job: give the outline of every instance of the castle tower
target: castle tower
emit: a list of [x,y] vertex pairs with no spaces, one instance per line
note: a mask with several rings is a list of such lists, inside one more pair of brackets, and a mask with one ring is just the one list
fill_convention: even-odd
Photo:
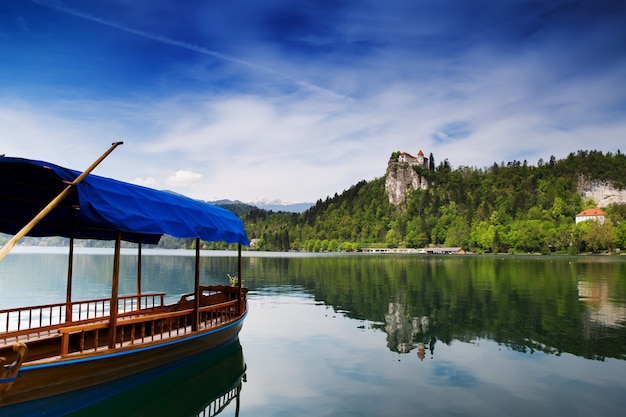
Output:
[[420,150],[417,157],[417,161],[420,167],[425,167],[425,164],[424,155],[422,151],[423,150]]

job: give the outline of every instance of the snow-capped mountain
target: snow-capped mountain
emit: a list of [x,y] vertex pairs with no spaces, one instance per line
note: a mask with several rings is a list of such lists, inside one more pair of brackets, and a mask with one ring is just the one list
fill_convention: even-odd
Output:
[[307,202],[297,203],[285,203],[278,199],[273,200],[269,200],[264,198],[259,198],[255,200],[245,203],[265,210],[289,212],[300,213],[306,210],[315,204]]

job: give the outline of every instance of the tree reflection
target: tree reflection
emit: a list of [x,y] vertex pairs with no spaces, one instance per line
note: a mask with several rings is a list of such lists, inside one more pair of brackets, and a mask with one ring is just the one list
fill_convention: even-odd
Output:
[[273,258],[257,258],[248,267],[246,282],[249,287],[290,285],[303,287],[318,300],[352,318],[378,323],[375,327],[386,332],[388,349],[403,354],[417,349],[419,357],[426,357],[427,350],[432,357],[436,341],[449,344],[454,340],[466,342],[487,338],[520,352],[531,354],[537,351],[558,355],[565,352],[591,359],[602,360],[608,357],[626,360],[626,262],[621,258],[547,257],[433,256],[362,255],[348,256]]

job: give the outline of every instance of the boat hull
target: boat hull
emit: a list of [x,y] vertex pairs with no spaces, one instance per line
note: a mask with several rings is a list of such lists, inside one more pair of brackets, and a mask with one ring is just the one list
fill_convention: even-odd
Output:
[[47,416],[58,416],[62,415],[75,416],[106,417],[116,415],[186,417],[194,415],[211,416],[216,415],[233,400],[238,401],[245,375],[246,367],[241,346],[237,338],[231,342],[190,357],[122,379],[77,391],[0,408],[2,417]]
[[0,403],[0,415],[4,406],[41,399],[87,388],[124,378],[166,365],[228,343],[237,338],[243,324],[244,316],[238,320],[219,328],[147,346],[143,346],[123,351],[113,351],[91,356],[32,364],[25,363],[20,370],[17,378]]

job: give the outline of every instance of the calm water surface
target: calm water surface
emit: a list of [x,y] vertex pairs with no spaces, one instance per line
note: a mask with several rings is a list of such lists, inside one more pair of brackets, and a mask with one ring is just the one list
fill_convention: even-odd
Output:
[[[626,257],[522,257],[391,255],[302,255],[245,253],[243,282],[249,289],[250,310],[238,343],[227,352],[214,354],[213,362],[195,366],[196,373],[183,370],[166,378],[171,384],[146,382],[78,411],[74,415],[104,415],[114,407],[116,415],[194,415],[217,396],[241,380],[244,362],[245,377],[237,398],[225,405],[219,416],[530,416],[621,416],[626,408]],[[20,248],[0,262],[0,309],[65,300],[66,250],[28,250]],[[143,251],[143,291],[167,291],[172,301],[193,288],[194,255],[188,252]],[[112,261],[110,250],[76,254],[74,266],[74,299],[110,296]],[[228,275],[237,273],[237,257],[225,252],[207,252],[202,259],[202,283],[228,283]],[[129,253],[123,257],[120,293],[135,293],[136,256]],[[179,387],[204,387],[193,392],[193,400],[181,394]],[[153,407],[166,397],[169,408]],[[157,389],[173,394],[154,396]],[[203,377],[197,375],[198,367],[205,370]]]

